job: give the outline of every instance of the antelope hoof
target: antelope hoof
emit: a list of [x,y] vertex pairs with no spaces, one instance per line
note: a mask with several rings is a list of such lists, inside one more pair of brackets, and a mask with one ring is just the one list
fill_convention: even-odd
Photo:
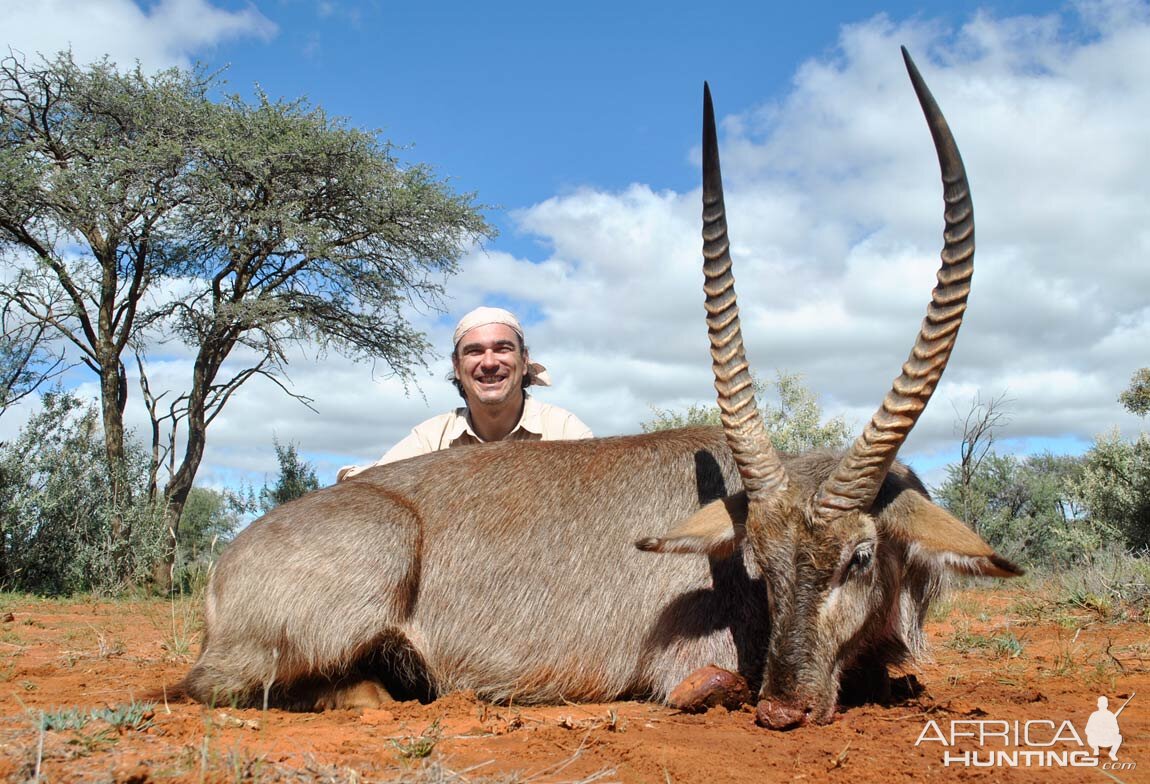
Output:
[[756,711],[755,721],[759,726],[778,731],[784,731],[796,728],[806,723],[809,717],[808,711],[798,705],[765,698],[758,703]]
[[711,665],[696,670],[673,689],[668,698],[668,705],[684,712],[698,713],[720,704],[730,710],[737,710],[750,699],[750,691],[744,678],[736,673]]
[[353,684],[332,688],[319,696],[316,700],[316,708],[321,711],[328,710],[334,710],[373,709],[394,701],[392,697],[382,685],[374,681],[364,680]]

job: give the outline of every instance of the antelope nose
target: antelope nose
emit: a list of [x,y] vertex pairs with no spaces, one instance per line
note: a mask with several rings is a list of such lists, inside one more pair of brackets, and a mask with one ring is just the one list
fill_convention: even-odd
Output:
[[783,701],[776,698],[769,698],[760,701],[757,706],[755,722],[759,725],[774,730],[783,731],[796,728],[805,723],[809,717],[809,711],[799,704]]

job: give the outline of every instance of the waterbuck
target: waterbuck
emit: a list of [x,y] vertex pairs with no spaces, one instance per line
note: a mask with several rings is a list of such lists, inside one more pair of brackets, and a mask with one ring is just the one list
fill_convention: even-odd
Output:
[[207,591],[203,649],[182,687],[200,701],[304,708],[375,703],[390,696],[430,698],[456,689],[473,689],[483,699],[517,702],[604,701],[628,696],[665,701],[684,683],[690,702],[702,702],[700,670],[741,675],[758,699],[758,723],[778,729],[832,720],[843,680],[851,671],[886,679],[886,664],[899,662],[921,648],[923,618],[945,571],[1007,577],[1021,572],[930,499],[921,482],[894,457],[943,373],[965,309],[973,258],[972,206],[962,162],[945,121],[905,50],[906,65],[935,142],[944,181],[946,228],[939,280],[910,358],[863,433],[845,454],[777,455],[759,416],[744,352],[731,272],[713,108],[705,87],[703,201],[706,310],[722,425],[585,441],[506,443],[457,448],[377,468],[273,510],[242,532],[220,557]]

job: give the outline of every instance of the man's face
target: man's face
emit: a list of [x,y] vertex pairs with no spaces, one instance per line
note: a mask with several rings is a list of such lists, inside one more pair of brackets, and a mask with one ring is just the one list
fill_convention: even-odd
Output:
[[521,351],[518,336],[512,328],[503,324],[488,324],[472,329],[463,335],[453,356],[453,364],[456,376],[461,383],[469,405],[487,405],[496,406],[517,400],[528,361]]

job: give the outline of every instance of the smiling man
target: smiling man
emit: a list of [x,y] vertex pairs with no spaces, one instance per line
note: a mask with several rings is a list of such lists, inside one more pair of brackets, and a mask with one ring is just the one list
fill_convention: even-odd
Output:
[[465,401],[465,406],[424,421],[376,462],[366,466],[348,466],[339,471],[338,480],[342,481],[372,467],[456,446],[504,440],[556,440],[590,438],[592,434],[589,428],[573,414],[563,409],[537,401],[525,392],[528,385],[549,386],[550,380],[544,366],[531,362],[521,326],[513,314],[501,308],[480,307],[464,316],[454,330],[451,380]]

